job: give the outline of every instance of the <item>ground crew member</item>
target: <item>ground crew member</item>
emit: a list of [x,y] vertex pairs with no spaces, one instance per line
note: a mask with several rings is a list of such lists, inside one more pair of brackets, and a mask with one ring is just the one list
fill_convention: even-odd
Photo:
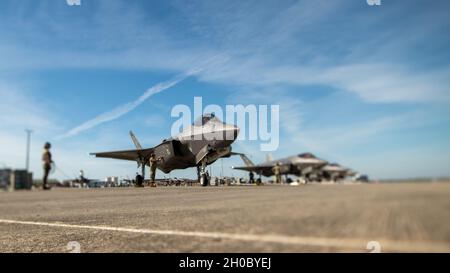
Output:
[[254,184],[255,182],[254,178],[254,174],[255,173],[251,172],[249,174],[249,184]]
[[44,176],[43,174],[43,189],[46,190],[50,190],[51,188],[48,184],[48,177],[51,170],[53,161],[52,159],[52,155],[50,151],[51,147],[51,144],[47,142],[44,146],[44,151],[42,156]]
[[153,152],[153,154],[151,154],[150,161],[151,177],[150,186],[152,187],[156,187],[156,180],[155,182],[157,166],[159,162],[164,161],[164,158],[160,157],[161,158],[156,158],[156,156]]
[[88,187],[89,181],[89,180],[85,178],[84,173],[84,171],[82,170],[80,170],[79,175],[79,181],[82,188],[87,187]]
[[80,181],[83,182],[84,182],[85,178],[84,176],[84,172],[85,171],[81,170],[79,172]]
[[281,184],[282,182],[281,172],[281,168],[280,163],[277,163],[273,169],[274,174],[276,178],[276,184]]

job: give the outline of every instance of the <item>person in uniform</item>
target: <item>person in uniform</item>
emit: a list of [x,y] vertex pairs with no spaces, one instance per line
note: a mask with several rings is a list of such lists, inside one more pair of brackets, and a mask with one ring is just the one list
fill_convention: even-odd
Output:
[[79,174],[80,178],[79,176],[80,183],[83,188],[86,187],[88,187],[89,183],[89,179],[86,178],[83,170],[80,170]]
[[254,184],[255,183],[254,174],[255,173],[251,172],[249,174],[249,184]]
[[50,186],[48,184],[48,177],[52,168],[52,162],[53,164],[52,155],[50,151],[51,147],[51,144],[47,142],[44,146],[44,151],[42,156],[43,166],[43,189],[46,190],[50,190]]
[[150,161],[151,178],[150,185],[152,187],[156,187],[156,172],[159,161],[160,162],[164,160],[162,157],[158,158],[157,159],[155,153],[151,154]]
[[278,163],[274,166],[273,171],[276,178],[276,184],[281,184],[282,182],[281,172],[281,168],[280,163]]

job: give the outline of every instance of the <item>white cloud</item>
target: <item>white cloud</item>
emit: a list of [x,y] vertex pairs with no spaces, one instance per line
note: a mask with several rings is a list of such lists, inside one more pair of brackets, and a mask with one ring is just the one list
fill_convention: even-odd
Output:
[[[33,136],[33,144],[32,148],[41,149],[36,147],[34,143],[45,143],[45,134],[58,130],[57,122],[53,117],[51,111],[47,110],[46,105],[42,103],[36,98],[33,97],[30,92],[24,91],[22,86],[18,86],[3,82],[0,82],[0,107],[1,111],[0,116],[0,162],[4,165],[16,168],[25,168],[25,157],[26,153],[25,149],[26,139],[25,129],[30,129],[34,131]],[[32,162],[40,162],[39,157],[32,153]]]
[[[55,134],[61,131],[60,120],[55,118],[56,114],[44,101],[34,97],[31,92],[27,92],[23,86],[17,86],[9,83],[1,82],[0,87],[0,168],[7,167],[18,169],[25,168],[26,148],[26,136],[25,129],[32,129],[30,156],[30,166],[35,178],[40,178],[42,174],[41,163],[41,157],[42,147],[45,142],[51,140]],[[99,160],[89,156],[88,152],[95,152],[99,149],[113,149],[120,148],[116,145],[122,145],[132,148],[132,142],[128,137],[127,132],[123,132],[118,129],[105,128],[86,138],[80,138],[67,141],[59,141],[53,142],[53,153],[57,168],[51,176],[61,179],[68,179],[77,174],[80,169],[84,170],[95,178],[102,178],[108,175],[118,175],[128,174],[133,175],[137,167],[131,162],[123,162]]]
[[429,70],[426,72],[411,72],[398,65],[382,64],[374,64],[364,65],[355,64],[346,66],[334,68],[326,70],[317,77],[317,83],[323,82],[341,89],[349,91],[356,94],[366,101],[371,102],[391,103],[394,102],[436,102],[449,101],[450,97],[449,86],[450,88],[450,70]]
[[[383,31],[379,30],[379,21],[394,19],[405,7],[401,3],[401,10],[385,6],[376,16],[355,12],[346,1],[327,1],[323,3],[312,1],[278,2],[265,3],[255,2],[205,1],[196,3],[180,1],[174,6],[180,12],[162,22],[144,14],[137,4],[108,0],[94,2],[92,11],[87,16],[73,17],[66,6],[61,5],[62,10],[49,1],[38,1],[31,14],[27,5],[23,3],[11,5],[17,8],[2,19],[0,47],[0,71],[12,73],[50,69],[77,68],[167,70],[182,74],[203,60],[220,55],[197,76],[204,81],[232,85],[233,89],[274,90],[267,97],[273,98],[286,85],[301,87],[312,85],[322,85],[354,94],[365,102],[386,104],[449,102],[450,85],[448,59],[444,58],[445,65],[423,66],[424,60],[439,59],[442,53],[426,54],[421,51],[445,46],[437,42],[440,28],[448,26],[448,11],[431,12],[410,16],[414,22],[410,27],[403,24],[393,25]],[[333,147],[366,140],[372,136],[391,129],[404,121],[403,117],[379,118],[368,124],[349,124],[347,128],[341,127],[304,131],[301,101],[281,93],[280,101],[288,110],[282,114],[283,128],[295,141],[292,145],[340,158]],[[44,131],[59,131],[51,113],[42,112],[46,107],[18,89],[0,86],[0,95],[4,96],[2,107],[9,115],[0,115],[0,128],[6,128],[1,137],[2,148],[17,151],[23,151],[21,136],[24,128],[31,127]],[[72,168],[71,161],[77,161],[77,165],[90,166],[107,171],[100,162],[91,160],[79,151],[97,149],[90,139],[70,148],[68,143],[67,152],[59,154],[64,168]],[[139,99],[85,123],[65,135],[74,135],[99,124],[119,117],[138,106],[143,101]],[[12,152],[4,155],[3,160],[14,157],[13,164],[20,165],[23,161],[21,153]],[[36,142],[45,141],[48,135],[36,135]],[[401,14],[409,14],[408,9]],[[371,30],[370,34],[361,34]],[[39,161],[38,154],[34,160]],[[143,100],[148,98],[144,93]]]
[[[268,90],[262,89],[254,90],[250,89],[245,92],[238,92],[229,96],[230,103],[244,103],[280,104],[280,119],[282,131],[280,149],[274,154],[275,158],[305,152],[311,152],[331,162],[337,162],[378,177],[388,177],[392,170],[388,172],[379,167],[383,164],[390,164],[394,166],[399,162],[394,160],[402,157],[401,153],[391,158],[387,157],[376,164],[377,168],[369,167],[373,162],[372,153],[367,152],[372,147],[377,147],[381,141],[395,147],[397,139],[392,139],[388,135],[411,129],[416,130],[430,125],[431,120],[442,124],[448,122],[448,118],[444,117],[445,110],[441,109],[431,113],[425,109],[402,111],[395,114],[390,113],[365,116],[357,121],[348,121],[344,123],[337,120],[338,111],[323,109],[319,107],[332,107],[333,100],[325,99],[326,103],[316,101],[307,107],[307,103],[296,97],[294,92],[284,92],[279,89],[272,89]],[[255,145],[246,142],[241,145],[236,145],[238,149],[255,156],[262,162],[264,155],[260,153]],[[313,116],[322,111],[326,112],[325,121],[318,120]],[[383,153],[389,154],[396,153],[393,151],[380,148],[378,157],[382,157]],[[425,163],[429,169],[433,169],[431,161]],[[304,112],[311,108],[315,108],[313,112]],[[397,177],[408,173],[401,173],[400,168]],[[431,145],[421,143],[425,150],[427,145]],[[276,91],[277,96],[271,96]],[[364,107],[358,109],[364,112]],[[436,121],[436,115],[440,117]],[[398,149],[402,149],[400,144]]]
[[24,92],[22,87],[16,86],[9,83],[0,82],[0,107],[1,111],[0,116],[0,129],[4,129],[19,128],[24,130],[28,128],[35,130],[53,130],[57,129],[55,122],[48,111],[46,110],[46,106],[41,104],[38,99],[33,97],[32,92]]
[[181,75],[183,76],[178,76],[174,79],[164,82],[159,83],[145,91],[139,98],[134,101],[124,104],[108,112],[103,113],[92,119],[87,121],[80,125],[70,130],[66,133],[62,135],[57,137],[57,139],[62,139],[75,136],[85,131],[107,122],[112,121],[121,117],[132,111],[143,103],[148,99],[154,95],[164,91],[176,85],[185,79],[187,75]]
[[[18,16],[5,17],[5,25],[12,27],[0,29],[0,34],[9,38],[0,43],[0,70],[14,70],[60,68],[103,68],[169,70],[179,73],[188,70],[193,64],[219,54],[224,56],[224,60],[216,62],[200,74],[202,80],[227,84],[267,86],[283,84],[304,85],[313,84],[330,86],[354,93],[365,101],[378,103],[448,101],[450,84],[448,79],[449,69],[440,67],[426,71],[411,67],[407,61],[400,62],[391,51],[395,47],[400,55],[414,50],[407,45],[427,41],[427,31],[440,29],[429,23],[430,13],[425,11],[415,24],[429,27],[404,30],[401,25],[395,25],[383,32],[364,34],[363,30],[374,29],[379,22],[373,18],[364,18],[348,11],[353,6],[336,1],[321,3],[306,1],[287,3],[270,2],[260,6],[258,2],[241,3],[215,2],[188,3],[177,1],[171,4],[179,13],[168,18],[178,27],[148,17],[139,5],[117,1],[100,1],[90,6],[89,17],[73,17],[67,7],[46,3],[39,4],[34,8],[36,12],[25,22]],[[379,18],[389,18],[406,7],[388,6],[379,14]],[[347,30],[353,26],[361,37],[357,43],[352,43],[355,38]],[[21,5],[14,11],[18,14],[26,13],[26,8]],[[340,16],[350,16],[344,21],[334,21]],[[339,35],[330,31],[342,29]],[[436,19],[443,17],[446,13],[439,13]],[[386,56],[391,56],[392,62],[386,61]],[[69,25],[66,16],[72,20]],[[350,27],[347,22],[354,22]],[[318,34],[322,39],[316,40]]]

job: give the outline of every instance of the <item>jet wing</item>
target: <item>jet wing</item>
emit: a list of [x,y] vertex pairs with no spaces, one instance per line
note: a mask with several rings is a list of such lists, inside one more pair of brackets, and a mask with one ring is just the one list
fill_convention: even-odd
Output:
[[248,166],[244,167],[233,167],[233,169],[240,170],[256,172],[267,171],[265,170],[269,171],[272,170],[274,166]]
[[138,150],[138,149],[133,150],[115,151],[110,152],[92,153],[90,154],[98,158],[107,158],[123,160],[136,161],[140,158],[149,158],[152,153],[154,153],[155,149],[153,148],[149,148],[151,149],[142,149]]
[[263,175],[268,177],[273,175],[273,169],[274,165],[254,165],[256,166],[237,167],[233,167],[233,169],[246,171],[248,172],[252,172]]

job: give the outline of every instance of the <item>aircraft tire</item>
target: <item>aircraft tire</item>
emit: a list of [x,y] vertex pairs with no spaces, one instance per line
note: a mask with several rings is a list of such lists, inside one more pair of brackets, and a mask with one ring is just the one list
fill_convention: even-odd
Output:
[[202,174],[204,175],[201,175],[200,179],[200,183],[202,187],[207,187],[209,183],[208,179],[206,174]]

